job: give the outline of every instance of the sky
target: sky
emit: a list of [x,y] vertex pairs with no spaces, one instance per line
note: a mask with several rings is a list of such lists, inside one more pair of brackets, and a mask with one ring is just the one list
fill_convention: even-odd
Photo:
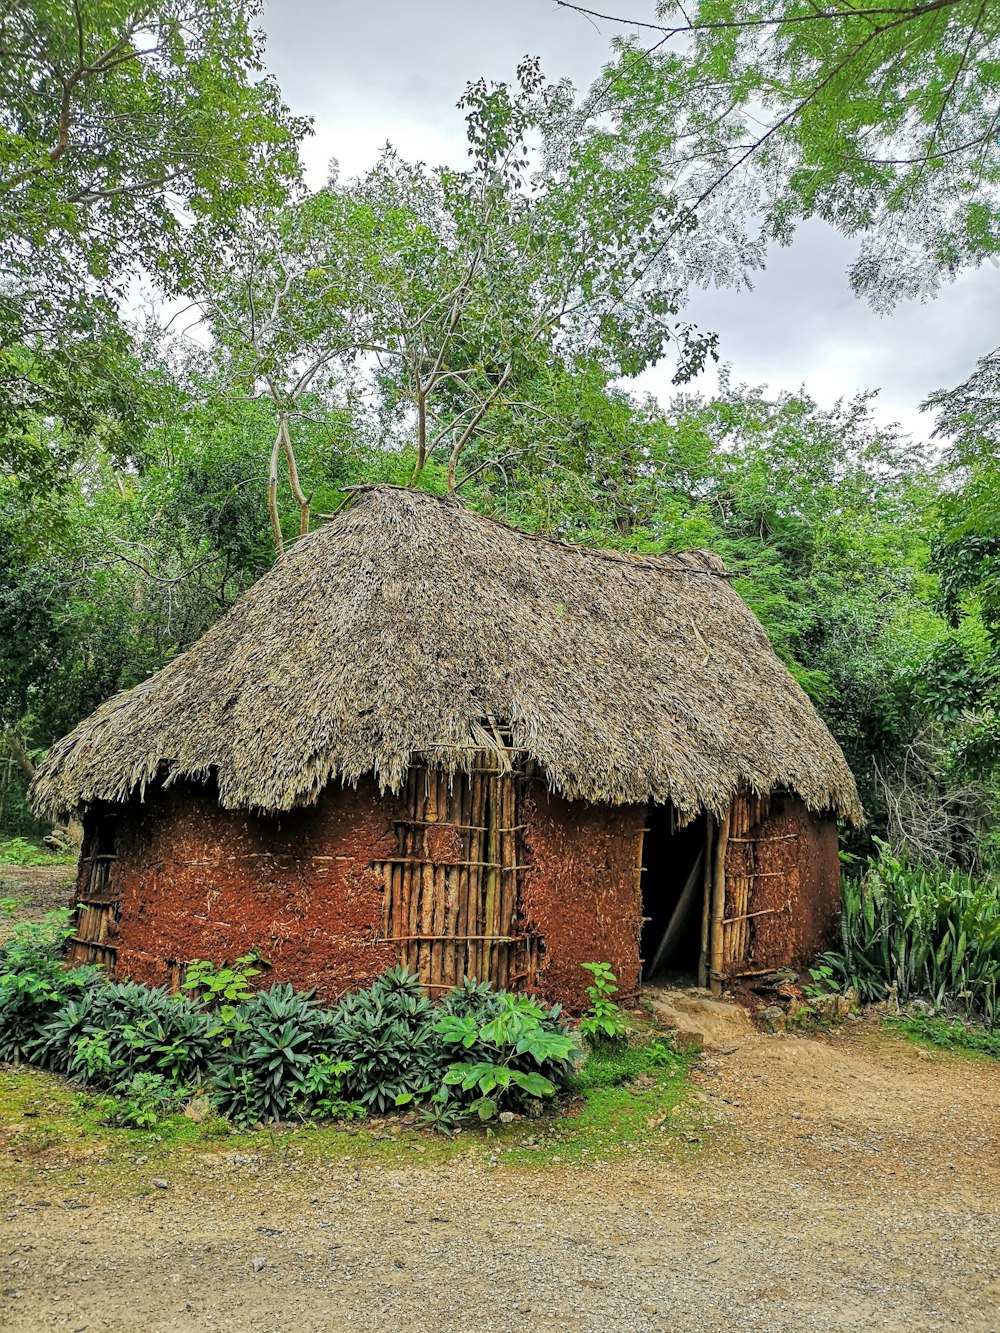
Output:
[[[433,163],[462,164],[465,154],[464,123],[455,105],[467,82],[480,76],[510,81],[522,55],[539,55],[547,79],[569,78],[584,90],[608,58],[611,36],[623,30],[613,23],[597,23],[542,0],[269,0],[261,22],[268,37],[267,61],[293,111],[313,117],[316,131],[303,151],[310,185],[321,186],[333,157],[347,177],[368,168],[388,139],[405,155]],[[884,422],[896,421],[919,438],[929,435],[933,422],[918,406],[931,390],[956,386],[1000,340],[1000,271],[989,267],[966,273],[929,302],[905,301],[888,316],[879,316],[852,294],[846,275],[853,244],[817,221],[801,227],[791,247],[773,249],[752,290],[712,289],[693,293],[685,316],[720,335],[720,358],[731,366],[732,379],[792,391],[804,386],[823,406],[866,389],[879,389],[877,417]],[[635,384],[665,401],[675,392],[666,366],[647,371]],[[652,0],[608,0],[607,11],[640,18],[652,16]],[[710,393],[716,381],[710,370],[688,388]]]

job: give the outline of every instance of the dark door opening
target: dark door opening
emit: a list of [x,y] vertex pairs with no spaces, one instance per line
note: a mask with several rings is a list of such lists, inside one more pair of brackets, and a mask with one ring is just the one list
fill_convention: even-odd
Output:
[[683,828],[676,828],[676,814],[670,805],[651,805],[647,812],[643,849],[641,886],[644,923],[641,936],[642,975],[644,980],[689,980],[697,975],[701,944],[706,826],[704,818],[697,819]]

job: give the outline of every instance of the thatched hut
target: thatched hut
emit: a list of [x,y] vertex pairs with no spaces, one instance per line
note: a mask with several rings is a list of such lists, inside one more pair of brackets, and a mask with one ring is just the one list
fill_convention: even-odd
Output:
[[839,906],[837,818],[860,819],[857,789],[841,751],[713,555],[701,552],[649,557],[578,548],[492,522],[458,502],[396,487],[364,489],[334,520],[304,538],[193,647],[147,681],[107,702],[51,750],[33,787],[37,806],[50,815],[80,811],[85,824],[74,957],[104,961],[122,976],[176,985],[191,958],[230,959],[256,946],[272,964],[270,976],[334,996],[402,960],[434,988],[470,975],[578,1004],[587,960],[609,960],[627,993],[653,972],[699,973],[715,983],[807,961],[826,940]]

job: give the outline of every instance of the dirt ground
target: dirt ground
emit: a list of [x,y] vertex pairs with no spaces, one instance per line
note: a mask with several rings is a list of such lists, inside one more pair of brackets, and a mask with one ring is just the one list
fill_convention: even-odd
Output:
[[72,898],[72,890],[76,875],[76,865],[59,864],[24,867],[0,864],[0,898],[14,898],[19,900],[19,907],[13,918],[0,916],[0,944],[6,939],[14,920],[38,920],[48,911],[69,906]]
[[694,1097],[706,1122],[700,1144],[681,1152],[676,1138],[656,1139],[607,1164],[514,1168],[479,1151],[444,1164],[383,1168],[282,1158],[280,1151],[212,1153],[192,1172],[179,1166],[153,1189],[138,1158],[134,1178],[109,1199],[89,1189],[85,1161],[71,1194],[43,1172],[0,1181],[0,1326],[7,1329],[136,1330],[403,1330],[424,1333],[524,1330],[835,1330],[1000,1329],[1000,1064],[922,1051],[856,1023],[832,1039],[761,1035],[741,1029],[699,1066]]

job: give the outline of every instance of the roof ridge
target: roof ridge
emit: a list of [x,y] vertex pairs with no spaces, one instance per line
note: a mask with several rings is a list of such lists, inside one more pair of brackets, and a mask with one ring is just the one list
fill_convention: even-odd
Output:
[[[613,548],[589,546],[542,532],[533,532],[476,510],[461,497],[453,494],[442,496],[427,491],[392,483],[369,483],[341,488],[348,493],[347,501],[330,516],[331,520],[353,507],[350,501],[361,493],[395,491],[425,501],[455,506],[483,522],[523,539],[553,546],[581,555],[651,570],[658,573],[691,575],[730,580],[737,576],[726,568],[721,556],[705,548],[694,548],[684,551],[653,553],[618,551]],[[691,558],[705,562],[699,566],[686,563]]]

